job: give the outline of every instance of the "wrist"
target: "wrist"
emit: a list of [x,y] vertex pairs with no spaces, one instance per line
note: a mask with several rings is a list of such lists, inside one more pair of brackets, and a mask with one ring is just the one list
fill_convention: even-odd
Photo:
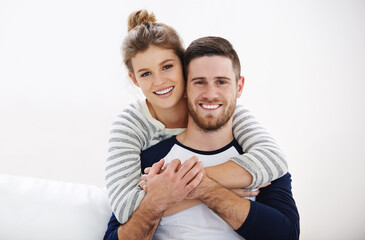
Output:
[[163,215],[165,210],[168,208],[162,205],[164,204],[162,204],[158,203],[152,195],[153,194],[146,193],[146,194],[141,203],[139,207],[141,209],[140,214],[141,215],[143,215],[146,220],[149,221],[153,221],[155,220],[159,221]]
[[198,199],[203,202],[207,202],[212,196],[211,196],[213,192],[215,192],[220,186],[215,180],[205,175],[200,185],[194,190],[195,192],[194,194],[196,199]]

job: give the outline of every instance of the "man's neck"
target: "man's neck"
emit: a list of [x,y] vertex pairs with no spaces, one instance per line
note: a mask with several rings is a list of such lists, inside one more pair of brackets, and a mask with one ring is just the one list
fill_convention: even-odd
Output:
[[213,151],[221,148],[225,146],[230,143],[233,139],[232,126],[232,118],[223,126],[220,129],[208,131],[200,128],[194,121],[191,117],[189,117],[187,129],[183,132],[177,136],[177,140],[184,145],[191,148],[202,151]]

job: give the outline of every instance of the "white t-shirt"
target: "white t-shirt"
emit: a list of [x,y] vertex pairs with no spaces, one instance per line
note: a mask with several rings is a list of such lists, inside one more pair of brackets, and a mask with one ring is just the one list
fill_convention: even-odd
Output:
[[[172,215],[162,218],[153,238],[154,240],[177,239],[190,239],[203,240],[207,239],[224,240],[228,240],[243,239],[221,218],[204,204],[200,204]],[[168,154],[164,158],[166,164],[176,158],[180,159],[182,163],[193,156],[197,156],[199,160],[203,162],[205,167],[213,166],[225,162],[232,157],[239,155],[239,151],[235,148],[239,146],[235,140],[221,149],[214,151],[197,151],[187,147],[178,142],[175,137],[175,143]]]

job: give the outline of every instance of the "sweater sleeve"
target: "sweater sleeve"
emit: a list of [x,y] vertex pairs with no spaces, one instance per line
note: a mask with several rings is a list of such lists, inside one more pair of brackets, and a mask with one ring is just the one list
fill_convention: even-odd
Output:
[[260,190],[260,194],[257,196],[256,201],[251,201],[251,207],[248,216],[243,224],[236,232],[247,240],[254,239],[299,239],[299,214],[294,200],[292,196],[291,187],[291,177],[289,172],[282,177],[272,182],[272,184],[267,187]]
[[128,106],[117,118],[113,124],[110,134],[108,155],[106,163],[105,174],[106,186],[113,213],[118,221],[123,225],[137,208],[144,197],[145,193],[139,186],[141,174],[141,160],[140,155],[142,151],[156,144],[161,141],[179,133],[185,129],[166,129],[162,123],[152,117],[144,100],[142,100]]
[[256,120],[248,110],[241,105],[237,105],[233,119],[233,133],[235,138],[242,148],[244,154],[229,159],[247,170],[252,175],[253,179],[252,184],[247,188],[250,189],[256,188],[263,184],[274,180],[284,175],[288,169],[286,160],[284,155],[274,140],[270,135]]
[[120,114],[113,124],[110,134],[108,155],[106,163],[105,173],[106,187],[113,212],[120,223],[125,223],[139,205],[144,196],[144,192],[138,185],[140,180],[141,172],[140,154],[143,147],[147,144],[147,140],[151,138],[148,123],[145,122],[143,114],[131,105]]

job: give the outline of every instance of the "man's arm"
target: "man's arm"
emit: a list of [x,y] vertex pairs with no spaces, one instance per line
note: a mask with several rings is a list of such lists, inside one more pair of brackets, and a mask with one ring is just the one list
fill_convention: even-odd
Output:
[[[252,178],[251,174],[246,170],[237,164],[231,161],[230,161],[214,166],[205,168],[206,175],[211,178],[217,182],[222,186],[231,190],[239,192],[241,197],[254,197],[258,195],[259,191],[254,191],[244,190],[243,188],[251,184]],[[197,205],[201,203],[201,201],[197,199],[185,199],[179,203],[169,208],[165,211],[164,216],[168,216],[192,207]],[[147,175],[151,168],[146,168],[145,171],[146,174],[142,176],[142,180],[139,185],[147,192],[148,190],[146,185],[147,183]]]
[[139,208],[133,214],[129,221],[122,225],[118,228],[118,239],[121,240],[125,239],[132,240],[146,239],[147,240],[152,239],[152,238],[164,211],[158,204],[154,199],[151,199],[151,195],[146,194],[145,198],[142,201]]
[[[232,161],[228,161],[214,166],[204,168],[205,171],[208,177],[212,178],[216,181],[222,186],[229,189],[237,189],[244,188],[252,184],[252,175],[245,169],[236,163]],[[141,179],[140,186],[145,185],[147,174],[149,173],[150,167],[147,167],[144,172]]]
[[256,202],[247,200],[239,197],[232,192],[222,187],[218,183],[206,176],[203,179],[201,183],[195,190],[191,192],[190,196],[198,198],[230,225],[236,232],[246,239],[298,239],[299,235],[299,216],[294,199],[292,198],[290,173],[272,182],[272,184],[262,190],[256,199]]
[[122,239],[134,240],[135,239],[151,239],[165,210],[185,199],[190,192],[199,184],[203,177],[202,166],[196,157],[193,157],[181,165],[179,160],[172,160],[164,172],[159,174],[160,170],[164,164],[163,160],[153,165],[147,178],[147,186],[149,190],[146,194],[140,205],[136,210],[128,221],[124,225],[118,224],[114,214],[112,217],[108,225],[108,229],[104,238],[109,240]]
[[132,215],[131,217],[125,224],[121,225],[113,214],[108,224],[108,228],[104,237],[104,240],[121,240],[126,239],[130,240],[147,239],[145,240],[152,239],[154,233],[163,214],[163,211],[159,210],[153,206],[153,200],[149,199],[150,196],[147,194],[140,204],[136,211]]
[[205,204],[212,210],[215,212],[224,220],[235,230],[239,228],[247,218],[250,208],[250,201],[246,199],[240,197],[236,194],[220,185],[219,183],[209,177],[205,175],[200,185],[189,194],[189,197],[198,199]]

